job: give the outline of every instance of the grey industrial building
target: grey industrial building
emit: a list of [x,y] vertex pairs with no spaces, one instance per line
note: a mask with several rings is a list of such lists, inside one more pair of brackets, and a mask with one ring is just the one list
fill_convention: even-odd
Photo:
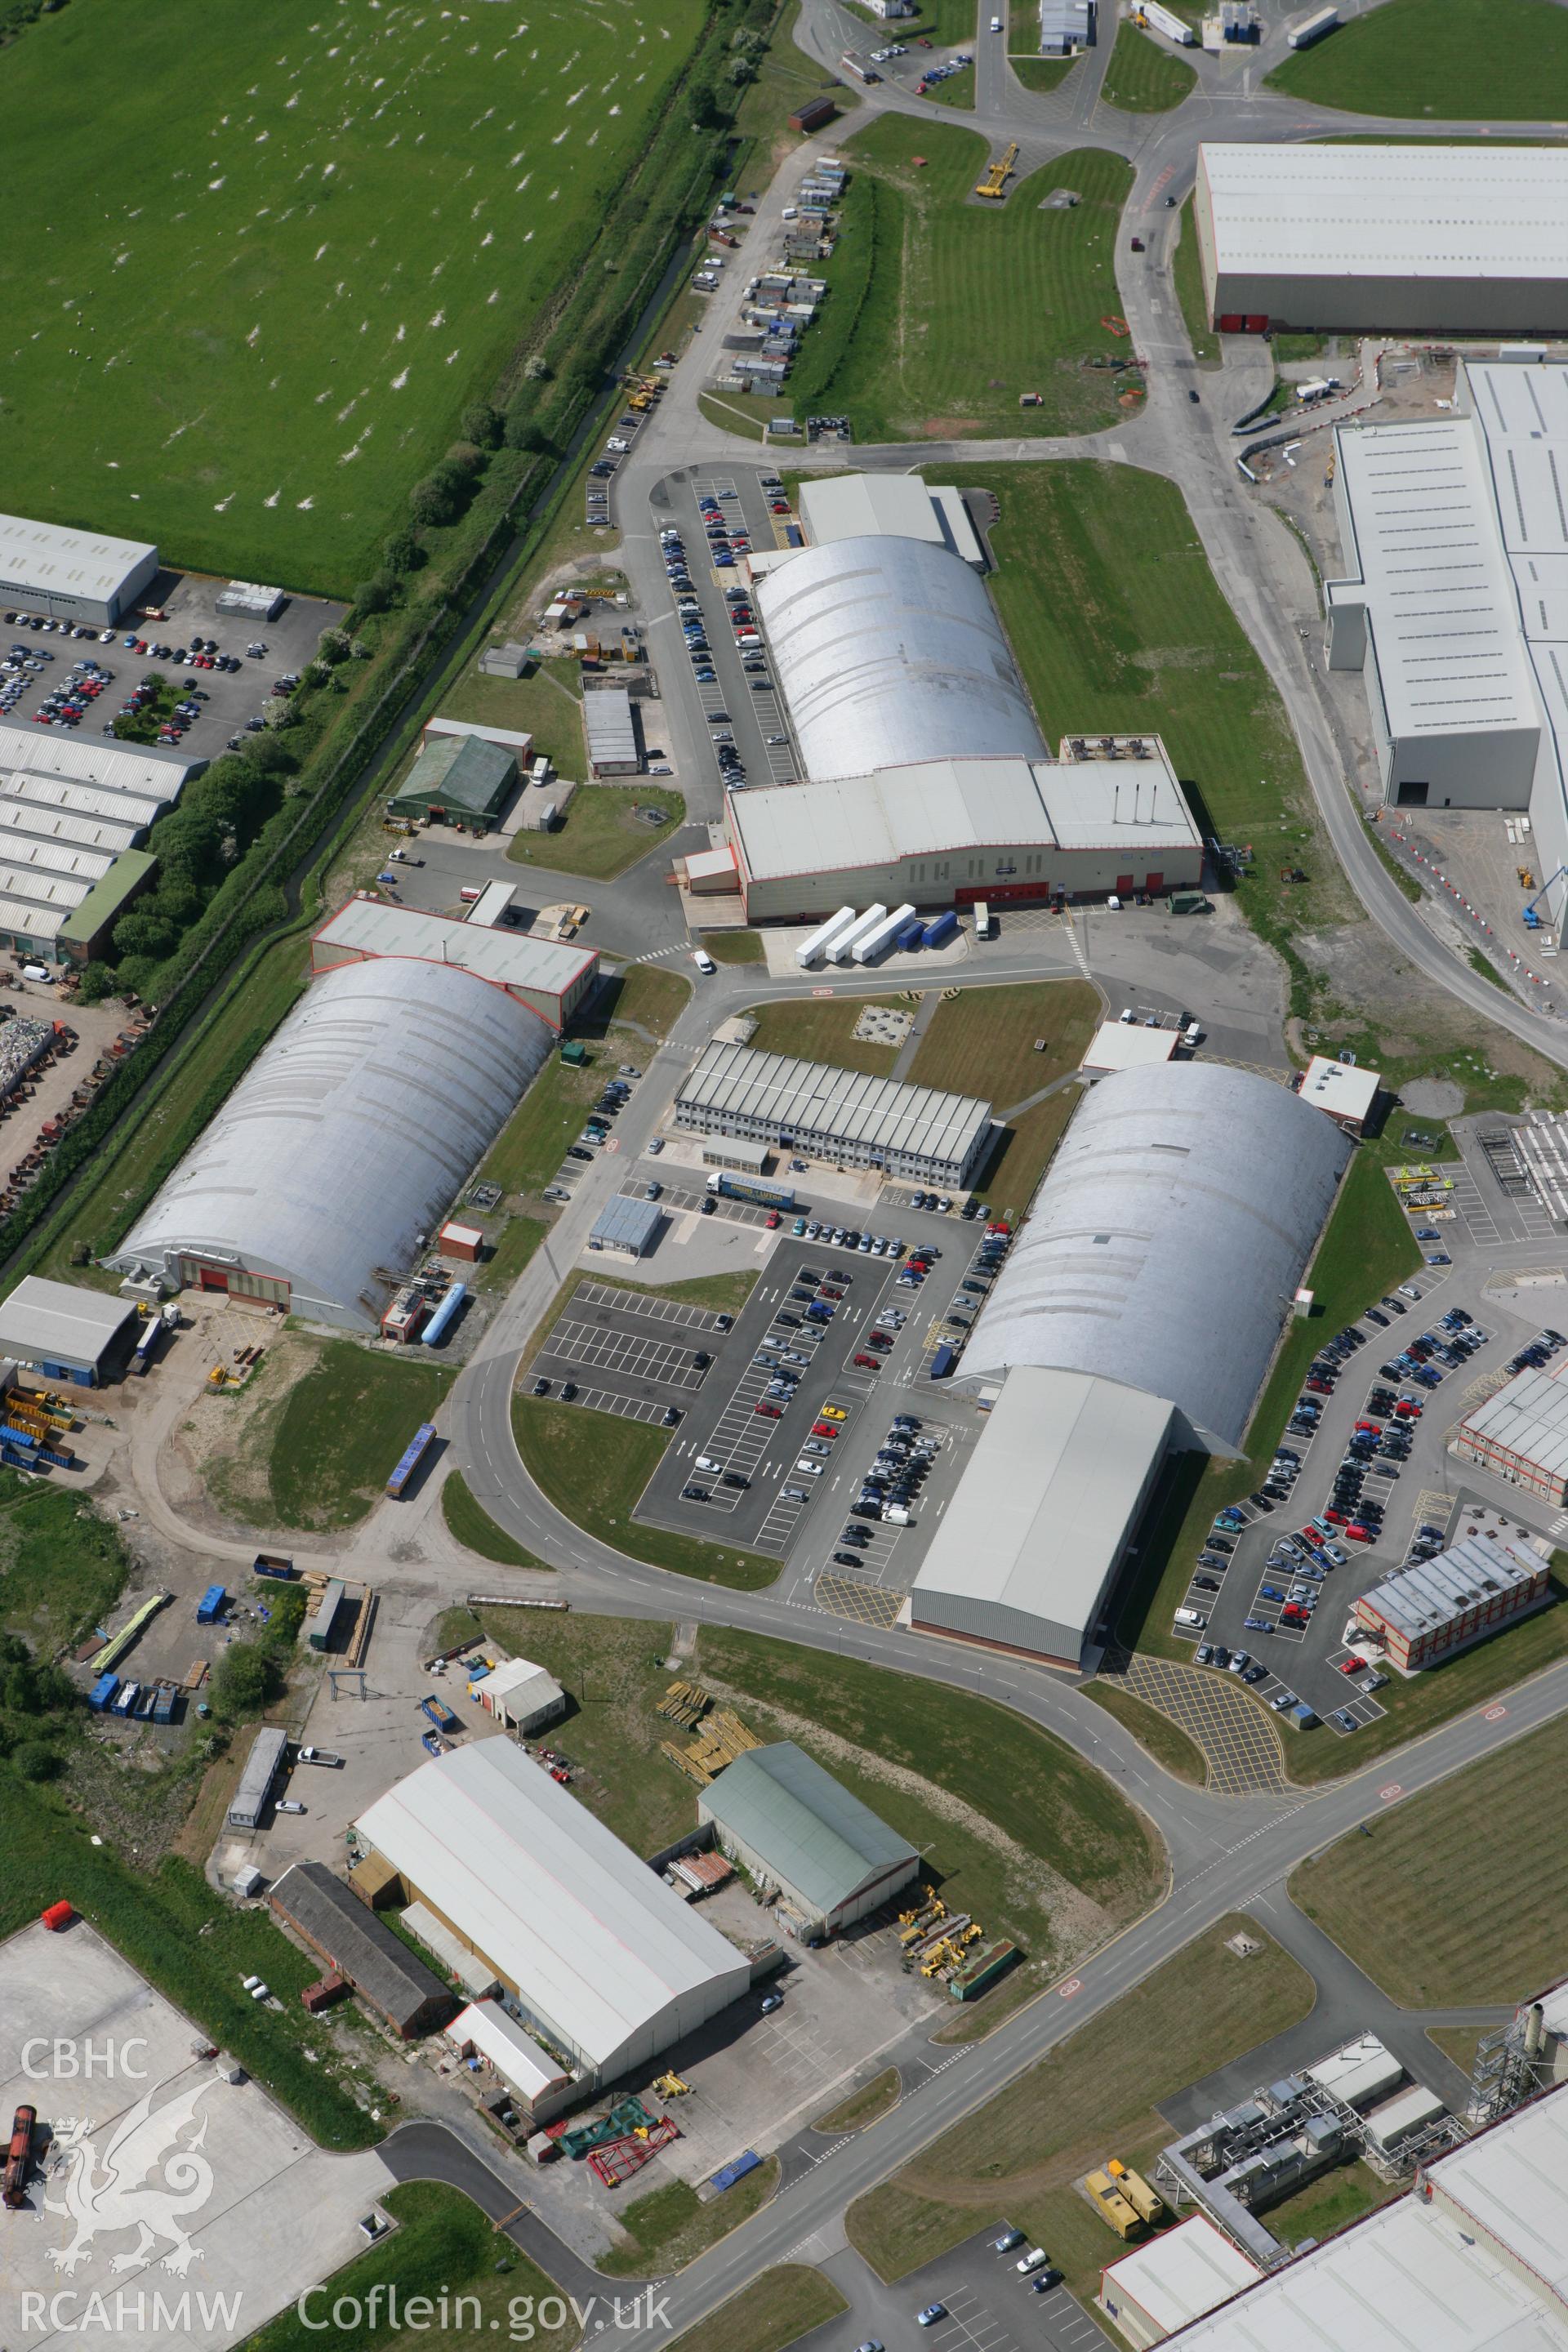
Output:
[[589,1245],[592,1249],[606,1250],[638,1259],[653,1250],[665,1219],[658,1202],[619,1193],[607,1203],[592,1228]]
[[95,1290],[27,1275],[0,1302],[0,1358],[32,1370],[46,1381],[67,1381],[80,1385],[99,1385],[125,1365],[140,1328],[135,1303]]
[[784,1741],[746,1750],[699,1795],[699,1821],[714,1824],[721,1850],[743,1866],[760,1888],[777,1891],[780,1922],[808,1939],[834,1934],[879,1909],[914,1878],[920,1867],[920,1853],[795,1743]]
[[[1494,1394],[1482,1400],[1458,1424],[1449,1443],[1456,1456],[1487,1469],[1496,1476],[1559,1507],[1568,1503],[1568,1379],[1560,1377],[1556,1367],[1529,1367],[1518,1373]],[[0,1329],[0,1346],[8,1345]]]
[[630,694],[621,688],[600,688],[584,693],[583,706],[588,771],[595,778],[637,774],[641,763],[635,715]]
[[156,818],[177,801],[186,782],[208,764],[168,747],[136,745],[0,719],[0,944],[42,957],[85,963],[99,950],[113,922],[151,876],[153,862],[137,848]]
[[282,1025],[106,1264],[142,1283],[223,1293],[273,1306],[310,1321],[363,1332],[376,1328],[389,1299],[554,1045],[557,1033],[529,1005],[459,967],[385,955],[325,971]]
[[30,612],[101,628],[114,625],[155,577],[159,562],[157,547],[109,535],[0,513],[0,597]]
[[1464,361],[1458,371],[1454,413],[1437,421],[1335,429],[1335,497],[1343,574],[1326,583],[1331,667],[1363,670],[1384,801],[1392,808],[1492,808],[1528,812],[1547,910],[1561,924],[1568,905],[1568,365]]
[[807,1151],[813,1156],[955,1188],[964,1186],[988,1149],[992,1129],[990,1106],[983,1100],[726,1043],[710,1043],[676,1094],[672,1124],[689,1133],[736,1137]]
[[268,1893],[268,1907],[399,2036],[408,2040],[436,2031],[448,2021],[461,2004],[449,1990],[324,1864],[303,1861],[287,1870]]
[[596,951],[501,926],[472,923],[361,895],[347,900],[315,934],[311,942],[311,970],[319,974],[349,963],[391,957],[462,970],[528,1005],[556,1034],[563,1032],[594,984],[599,965]]
[[748,919],[804,919],[827,915],[842,904],[1003,904],[1196,887],[1204,876],[1204,839],[1158,737],[1117,737],[1065,742],[1058,761],[975,757],[929,760],[814,783],[748,789],[727,796],[727,824]]
[[1568,332],[1568,261],[1563,224],[1568,219],[1568,152],[1561,146],[1434,142],[1271,144],[1205,141],[1199,149],[1193,215],[1210,320],[1224,330],[1504,335]]
[[1024,1367],[1010,1372],[985,1422],[954,1500],[931,1538],[910,1593],[910,1621],[916,1629],[1037,1656],[1076,1672],[1128,1554],[1165,1458],[1175,1416],[1170,1402],[1087,1373]]
[[850,474],[803,479],[798,490],[798,511],[808,545],[817,546],[869,536],[901,537],[947,548],[979,572],[986,570],[986,555],[961,492],[953,486],[929,486],[919,474]]
[[1166,1063],[1109,1074],[1082,1100],[965,1347],[954,1380],[992,1402],[988,1422],[914,1582],[910,1614],[915,1628],[1014,1649],[1075,1669],[1093,1646],[1107,1601],[1173,1447],[1235,1454],[1350,1153],[1340,1128],[1272,1080],[1219,1065]]

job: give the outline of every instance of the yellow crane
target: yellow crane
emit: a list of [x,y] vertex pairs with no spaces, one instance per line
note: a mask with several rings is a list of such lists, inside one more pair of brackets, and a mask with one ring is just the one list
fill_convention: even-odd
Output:
[[1019,152],[1017,142],[1010,142],[1002,157],[989,165],[982,179],[975,186],[974,193],[977,197],[999,201],[1005,194],[1006,182],[1012,174]]

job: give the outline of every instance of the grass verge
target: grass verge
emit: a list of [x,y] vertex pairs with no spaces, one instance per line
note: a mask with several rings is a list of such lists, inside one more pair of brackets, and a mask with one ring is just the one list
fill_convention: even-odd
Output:
[[1011,56],[1008,61],[1011,70],[1026,90],[1049,93],[1058,88],[1078,60],[1074,58],[1058,58],[1025,56]]
[[459,1471],[450,1472],[442,1488],[442,1509],[446,1525],[456,1540],[467,1549],[495,1564],[537,1570],[548,1567],[497,1525],[476,1500]]
[[[686,819],[683,795],[666,787],[639,783],[632,787],[584,782],[573,795],[559,827],[551,833],[518,831],[508,849],[509,860],[542,869],[595,879],[613,878],[657,850]],[[637,813],[651,809],[660,812],[657,825]]]
[[1206,1764],[1202,1751],[1178,1725],[1116,1682],[1095,1680],[1084,1685],[1085,1696],[1121,1723],[1163,1769],[1190,1784],[1201,1786],[1206,1782]]
[[1559,1975],[1568,1927],[1568,1858],[1560,1841],[1541,1839],[1540,1825],[1568,1766],[1568,1720],[1558,1719],[1469,1766],[1432,1790],[1389,1808],[1371,1827],[1371,1834],[1349,1836],[1299,1867],[1289,1883],[1291,1896],[1394,2000],[1407,2009],[1451,2007],[1522,2000]]
[[1099,991],[1087,982],[1063,981],[964,991],[940,1005],[918,1047],[909,1076],[910,1082],[964,1093],[985,1092],[1005,1127],[990,1159],[977,1174],[973,1189],[984,1192],[996,1213],[1012,1220],[1026,1208],[1079,1097],[1070,1083],[1043,1102],[1015,1109],[1077,1068],[1105,1012]]
[[357,1525],[384,1492],[386,1480],[419,1424],[433,1419],[456,1375],[448,1369],[373,1352],[352,1340],[328,1340],[321,1348],[316,1364],[291,1390],[278,1424],[268,1472],[271,1498],[280,1526],[320,1532]]
[[1101,89],[1103,101],[1125,112],[1150,113],[1170,110],[1183,103],[1195,86],[1197,78],[1193,67],[1125,19],[1118,27],[1114,47]]
[[890,1010],[908,1010],[894,994],[874,998],[842,998],[835,1000],[780,999],[750,1008],[748,1016],[759,1024],[750,1042],[752,1050],[831,1062],[838,1066],[881,1076],[889,1076],[897,1058],[897,1047],[855,1038],[852,1032],[867,1003]]
[[[361,2322],[356,2331],[362,2343],[384,2352],[462,2352],[491,2335],[517,2343],[520,2326],[526,2326],[533,2352],[567,2352],[581,2335],[575,2318],[548,2275],[500,2235],[488,2217],[461,2192],[443,2184],[423,2180],[394,2187],[381,2201],[399,2225],[395,2234],[339,2271],[310,2298],[304,2316],[296,2304],[247,2341],[242,2352],[319,2352],[329,2310],[336,2298],[350,2297],[363,2313],[377,2310],[369,2298],[376,2286],[395,2288],[396,2303],[405,2315],[417,2297],[428,2298],[429,2318],[401,2326]],[[560,2326],[547,2326],[539,2315],[552,2300],[563,2314]]]
[[762,1590],[778,1576],[779,1563],[746,1550],[729,1550],[633,1519],[633,1514],[671,1438],[671,1431],[605,1417],[583,1407],[515,1395],[512,1412],[514,1435],[526,1469],[556,1508],[590,1536],[636,1559],[684,1576],[748,1591]]
[[[1220,1921],[959,2126],[945,2133],[891,2180],[856,2200],[846,2216],[849,2241],[885,2281],[892,2282],[959,2243],[980,2225],[1004,2218],[1049,2250],[1076,2294],[1092,2295],[1112,2247],[1104,2226],[1071,2183],[1113,2151],[1134,2168],[1147,2169],[1171,2134],[1156,2105],[1239,2053],[1253,2048],[1309,2013],[1315,1995],[1310,1977],[1249,1919],[1232,1916]],[[1226,1949],[1226,1937],[1243,1928],[1263,1947],[1243,1960]]]
[[731,2189],[703,2204],[685,2180],[671,2181],[620,2210],[617,2217],[626,2236],[598,2258],[596,2267],[611,2276],[642,2277],[656,2272],[661,2276],[683,2268],[763,2208],[777,2189],[780,2168],[777,2158],[770,2158]]
[[677,2338],[669,2352],[782,2352],[803,2335],[834,2319],[849,2307],[840,2291],[823,2273],[801,2264],[784,2264],[765,2272],[707,2319]]
[[762,939],[753,929],[712,932],[703,935],[703,942],[708,953],[720,963],[735,965],[763,962],[764,959]]
[[898,2104],[901,2088],[898,2068],[889,2066],[835,2107],[814,2119],[811,2129],[825,2136],[835,2136],[865,2128]]
[[1568,89],[1568,16],[1549,0],[1388,0],[1386,5],[1283,62],[1267,77],[1267,86],[1310,103],[1372,115],[1480,121],[1534,121],[1549,110],[1548,94]]

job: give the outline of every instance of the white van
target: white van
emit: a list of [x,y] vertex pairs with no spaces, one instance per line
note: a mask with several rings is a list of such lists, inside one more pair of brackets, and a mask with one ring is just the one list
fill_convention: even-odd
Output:
[[885,1523],[903,1527],[912,1524],[911,1514],[902,1505],[886,1505],[882,1511],[882,1518]]
[[716,972],[717,967],[712,958],[704,950],[697,949],[692,951],[691,959],[699,971],[706,976],[710,976]]
[[1189,1607],[1181,1607],[1174,1612],[1174,1622],[1177,1626],[1198,1630],[1205,1628],[1208,1621],[1205,1613]]
[[1184,1042],[1188,1048],[1195,1047],[1201,1041],[1203,1033],[1200,1024],[1194,1021],[1188,1024],[1184,1033]]

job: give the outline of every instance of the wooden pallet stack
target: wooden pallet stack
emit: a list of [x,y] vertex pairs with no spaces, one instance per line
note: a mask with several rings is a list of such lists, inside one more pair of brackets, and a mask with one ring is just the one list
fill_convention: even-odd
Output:
[[699,1685],[678,1681],[671,1685],[655,1710],[658,1715],[673,1721],[683,1728],[694,1728],[712,1705],[709,1694]]
[[660,1746],[679,1769],[700,1786],[707,1786],[740,1754],[763,1744],[734,1712],[728,1707],[713,1709],[707,1717],[701,1736],[684,1749],[673,1741],[663,1741]]

